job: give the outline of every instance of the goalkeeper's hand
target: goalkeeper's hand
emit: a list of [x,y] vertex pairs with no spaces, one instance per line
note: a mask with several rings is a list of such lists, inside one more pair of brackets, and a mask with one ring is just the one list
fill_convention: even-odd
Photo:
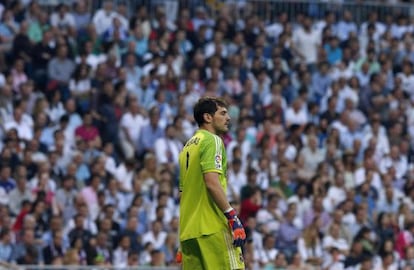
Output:
[[176,258],[174,259],[176,259],[176,263],[181,264],[182,262],[182,251],[180,250],[178,250],[176,254]]
[[232,207],[232,209],[224,213],[226,217],[228,220],[229,227],[232,233],[233,239],[233,245],[238,247],[242,246],[245,242],[246,238],[246,234],[243,226],[241,222],[237,216],[236,212]]

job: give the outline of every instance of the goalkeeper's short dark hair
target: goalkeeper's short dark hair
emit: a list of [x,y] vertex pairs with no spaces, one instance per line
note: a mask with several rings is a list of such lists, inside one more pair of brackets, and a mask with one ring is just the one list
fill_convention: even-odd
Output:
[[194,109],[194,118],[198,125],[201,126],[204,122],[204,114],[207,113],[211,115],[213,115],[218,109],[218,107],[222,107],[227,108],[228,106],[227,102],[224,99],[216,97],[203,97],[195,104]]

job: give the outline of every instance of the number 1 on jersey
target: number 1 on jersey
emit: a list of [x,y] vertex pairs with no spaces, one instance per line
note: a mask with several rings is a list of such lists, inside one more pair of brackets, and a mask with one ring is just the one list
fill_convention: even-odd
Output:
[[189,165],[189,152],[187,152],[186,155],[186,169],[188,169]]

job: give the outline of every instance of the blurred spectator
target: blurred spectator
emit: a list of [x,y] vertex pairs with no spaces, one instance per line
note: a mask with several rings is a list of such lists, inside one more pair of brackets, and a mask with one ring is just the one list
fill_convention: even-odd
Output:
[[131,238],[126,235],[122,235],[124,236],[121,236],[119,241],[118,243],[118,247],[114,250],[113,261],[113,266],[118,267],[126,267],[128,262],[128,256],[130,248],[130,239]]
[[12,257],[14,246],[12,243],[12,238],[10,229],[4,228],[0,231],[0,260],[4,262],[8,262],[8,263],[12,262]]
[[50,23],[52,27],[58,28],[61,32],[66,33],[71,31],[72,30],[70,29],[75,27],[75,18],[72,13],[72,12],[69,11],[69,7],[65,4],[60,4],[56,6],[55,12],[52,13],[50,17]]
[[63,246],[63,238],[62,231],[55,231],[52,236],[52,242],[48,246],[43,249],[43,259],[45,264],[51,264],[57,257],[59,258],[63,258],[65,253],[65,250]]

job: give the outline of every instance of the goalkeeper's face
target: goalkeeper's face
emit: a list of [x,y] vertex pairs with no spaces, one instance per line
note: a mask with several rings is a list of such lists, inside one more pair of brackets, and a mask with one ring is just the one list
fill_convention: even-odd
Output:
[[228,132],[229,129],[230,117],[226,108],[224,107],[218,107],[218,108],[214,115],[213,114],[212,125],[216,134],[220,135],[225,133]]

